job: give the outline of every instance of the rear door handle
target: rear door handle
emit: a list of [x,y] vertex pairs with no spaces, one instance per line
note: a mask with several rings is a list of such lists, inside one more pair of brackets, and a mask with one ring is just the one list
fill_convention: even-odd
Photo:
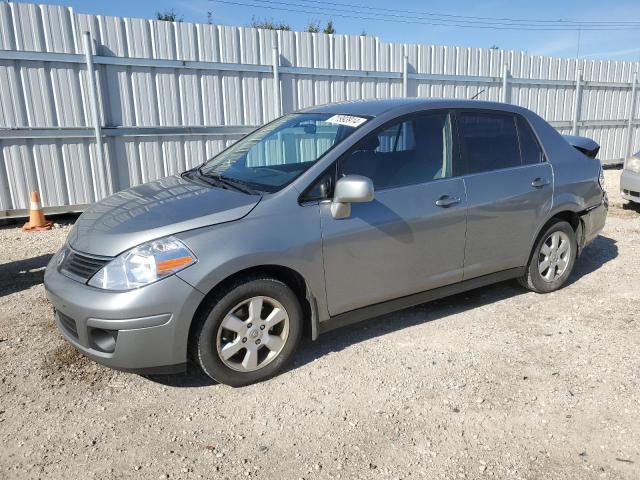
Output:
[[435,203],[436,206],[445,208],[453,205],[456,204],[460,203],[461,199],[458,197],[454,197],[446,195],[442,195]]
[[541,188],[550,184],[550,181],[547,179],[545,179],[538,177],[531,182],[531,186],[535,188]]

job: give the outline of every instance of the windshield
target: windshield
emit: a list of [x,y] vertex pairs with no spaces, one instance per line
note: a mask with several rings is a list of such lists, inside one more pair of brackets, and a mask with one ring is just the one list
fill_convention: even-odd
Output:
[[283,116],[248,135],[201,166],[199,170],[200,175],[245,185],[256,191],[273,192],[280,190],[309,168],[328,151],[346,138],[368,119],[346,115],[318,114],[298,113]]

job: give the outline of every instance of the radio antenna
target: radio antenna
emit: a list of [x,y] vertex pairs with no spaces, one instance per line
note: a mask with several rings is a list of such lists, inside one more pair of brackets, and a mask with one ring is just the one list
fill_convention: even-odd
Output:
[[476,99],[478,96],[486,91],[486,89],[484,89],[478,92],[472,97],[471,96],[471,100]]

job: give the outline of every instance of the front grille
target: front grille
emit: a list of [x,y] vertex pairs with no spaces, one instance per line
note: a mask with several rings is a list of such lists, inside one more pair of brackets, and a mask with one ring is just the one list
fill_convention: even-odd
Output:
[[96,273],[106,264],[111,260],[107,258],[100,258],[89,256],[75,252],[69,250],[69,252],[61,267],[61,271],[68,273],[85,281],[92,277]]
[[59,320],[65,331],[76,339],[78,339],[78,334],[76,322],[71,318],[65,315],[58,311],[57,314]]

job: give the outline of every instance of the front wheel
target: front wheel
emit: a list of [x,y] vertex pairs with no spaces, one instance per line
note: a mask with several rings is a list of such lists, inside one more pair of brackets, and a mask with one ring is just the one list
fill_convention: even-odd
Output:
[[198,324],[191,339],[191,352],[202,369],[207,375],[218,382],[237,387],[246,385],[264,380],[276,374],[293,355],[301,338],[303,315],[299,301],[291,289],[278,280],[271,278],[248,278],[233,285],[221,292],[210,300],[196,320]]
[[538,293],[549,293],[560,288],[565,284],[573,269],[577,254],[577,245],[575,232],[569,223],[561,220],[557,220],[548,226],[539,238],[535,246],[524,275],[518,280],[522,286]]

